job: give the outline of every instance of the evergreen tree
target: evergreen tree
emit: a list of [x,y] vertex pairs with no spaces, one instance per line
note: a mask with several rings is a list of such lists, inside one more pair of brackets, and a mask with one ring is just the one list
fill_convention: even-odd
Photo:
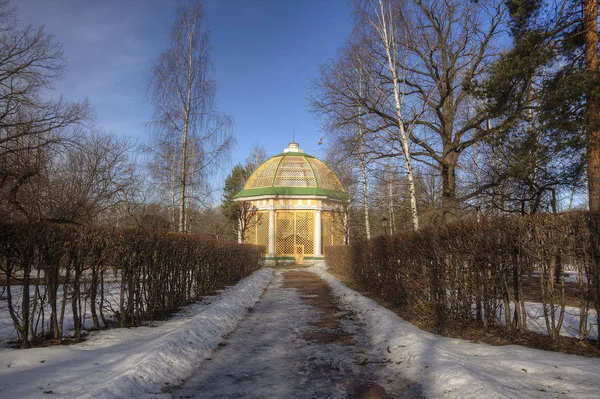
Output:
[[[511,163],[509,172],[512,178],[529,187],[526,194],[532,202],[530,208],[535,209],[540,197],[540,190],[554,189],[562,184],[572,186],[581,184],[586,161],[582,155],[587,155],[590,202],[590,209],[600,209],[600,141],[598,125],[599,114],[598,97],[598,34],[596,25],[597,11],[597,0],[562,0],[557,4],[541,0],[511,0],[506,3],[511,16],[510,29],[514,41],[513,46],[491,69],[489,79],[480,86],[481,92],[486,99],[490,111],[503,128],[499,137],[504,150],[511,148],[510,154],[527,154],[531,162]],[[535,174],[542,169],[550,174]]]
[[244,167],[239,162],[232,170],[226,179],[221,209],[222,213],[231,223],[234,229],[238,231],[238,241],[241,241],[244,236],[246,230],[251,226],[254,221],[255,209],[247,202],[236,202],[232,200],[243,188],[247,180],[255,169],[254,163],[247,163]]
[[237,225],[240,214],[240,203],[233,201],[234,196],[242,190],[247,179],[251,173],[247,167],[242,166],[239,162],[232,170],[226,179],[225,182],[224,192],[222,202],[222,212],[225,217]]

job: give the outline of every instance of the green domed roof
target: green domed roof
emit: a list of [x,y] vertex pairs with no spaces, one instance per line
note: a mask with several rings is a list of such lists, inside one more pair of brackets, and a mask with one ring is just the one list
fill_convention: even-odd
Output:
[[306,154],[300,149],[296,143],[290,143],[289,147],[282,153],[272,157],[259,166],[249,178],[244,187],[234,198],[252,197],[264,195],[301,195],[314,196],[323,195],[346,200],[350,198],[337,177],[329,167],[316,157]]

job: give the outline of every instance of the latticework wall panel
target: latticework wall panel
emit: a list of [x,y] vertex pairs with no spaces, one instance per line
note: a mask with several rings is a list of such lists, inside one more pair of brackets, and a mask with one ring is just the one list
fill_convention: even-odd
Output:
[[245,232],[244,242],[250,244],[261,245],[265,247],[265,255],[268,250],[268,235],[269,231],[268,220],[268,212],[255,212],[251,219]]
[[258,212],[257,215],[256,242],[257,245],[264,245],[266,254],[268,252],[269,230],[268,212]]
[[276,251],[277,255],[290,254],[294,254],[294,229],[295,219],[293,211],[276,211]]
[[276,211],[276,251],[278,256],[292,255],[296,252],[296,246],[302,245],[304,248],[304,255],[310,255],[314,254],[314,221],[315,215],[314,211]]
[[322,245],[325,246],[341,245],[345,244],[345,238],[344,217],[343,213],[327,211],[322,211],[321,217],[322,219]]
[[310,166],[304,157],[300,156],[286,156],[279,166],[275,180],[275,186],[280,187],[317,187],[315,177]]
[[245,186],[245,189],[250,189],[268,187],[272,185],[276,170],[282,157],[274,157],[267,161],[252,174]]
[[314,254],[314,227],[315,213],[311,211],[296,211],[295,213],[296,219],[295,217],[296,222],[295,231],[296,231],[295,238],[295,245],[304,245],[304,254]]

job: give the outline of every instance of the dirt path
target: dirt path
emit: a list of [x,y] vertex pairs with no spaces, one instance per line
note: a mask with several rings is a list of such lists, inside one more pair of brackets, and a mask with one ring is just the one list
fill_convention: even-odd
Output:
[[326,282],[313,273],[303,270],[277,270],[273,280],[258,303],[230,336],[226,337],[211,359],[203,364],[199,372],[179,388],[170,392],[174,398],[393,398],[422,398],[420,387],[389,371],[384,360],[375,353],[362,332],[362,328],[355,315],[339,307]]

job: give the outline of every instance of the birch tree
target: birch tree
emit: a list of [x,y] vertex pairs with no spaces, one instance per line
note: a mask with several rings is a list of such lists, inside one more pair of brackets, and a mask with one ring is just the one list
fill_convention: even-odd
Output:
[[178,231],[185,232],[187,204],[192,177],[196,180],[206,178],[211,169],[218,166],[228,155],[234,140],[232,134],[232,122],[229,117],[217,111],[215,103],[216,84],[213,76],[214,70],[210,57],[210,44],[208,32],[203,24],[204,12],[200,1],[189,1],[177,7],[176,17],[171,29],[170,47],[160,55],[153,68],[153,74],[149,85],[149,89],[154,107],[153,127],[166,136],[173,134],[176,140],[180,155],[176,173],[179,193]]
[[366,12],[366,21],[379,40],[379,44],[383,50],[385,55],[384,59],[391,75],[391,83],[393,91],[394,106],[397,124],[407,177],[410,202],[411,217],[414,231],[419,230],[419,219],[417,209],[416,193],[413,175],[413,170],[409,145],[409,138],[405,126],[405,119],[403,113],[403,108],[404,94],[401,85],[405,79],[398,73],[401,68],[400,63],[404,61],[398,51],[396,34],[398,31],[395,26],[394,13],[393,1],[385,0],[379,0],[377,4],[372,0],[369,1],[373,12]]
[[345,160],[351,159],[350,167],[355,168],[355,162],[359,164],[361,206],[363,212],[365,235],[368,240],[371,236],[371,228],[369,202],[369,186],[368,171],[370,160],[369,155],[373,152],[372,143],[372,133],[368,113],[363,109],[362,102],[363,97],[373,98],[369,94],[373,89],[369,82],[368,74],[371,69],[367,58],[366,43],[359,38],[355,38],[342,48],[337,59],[320,66],[320,77],[314,81],[311,96],[311,103],[312,111],[323,119],[328,141],[328,153],[334,152]]
[[162,133],[156,134],[150,139],[154,146],[143,146],[142,150],[149,155],[148,166],[155,188],[159,193],[159,201],[165,205],[168,210],[169,218],[169,222],[172,227],[177,225],[177,191],[178,185],[177,170],[179,170],[178,161],[179,159],[176,138],[170,137],[165,137]]
[[[366,166],[365,139],[366,130],[363,121],[363,111],[359,101],[357,112],[358,112],[358,152],[361,176],[362,202],[364,216],[365,232],[367,240],[371,238],[371,232],[369,215],[368,190],[367,171],[366,173],[367,164]],[[360,51],[355,53],[355,56],[358,68],[357,72],[358,78],[358,90],[359,98],[362,97],[365,77],[364,74],[365,71],[362,58],[364,52]]]
[[[321,77],[314,83],[315,94],[312,99],[313,109],[328,121],[329,130],[340,129],[346,131],[357,129],[356,139],[363,183],[363,204],[365,211],[365,225],[368,226],[368,209],[366,175],[365,171],[367,158],[403,157],[410,195],[411,216],[414,230],[418,229],[419,223],[407,124],[404,117],[406,111],[404,91],[404,76],[400,65],[404,60],[397,47],[398,39],[394,14],[397,10],[397,2],[370,0],[356,3],[357,17],[352,39],[342,50],[338,59],[321,67]],[[400,153],[391,147],[400,142]],[[385,116],[394,115],[393,121]]]
[[[442,2],[434,1],[409,0],[403,1],[381,0],[377,4],[394,24],[394,43],[389,46],[396,49],[396,54],[402,54],[401,63],[397,57],[394,65],[398,72],[386,71],[388,75],[381,78],[402,84],[403,103],[407,105],[402,119],[404,126],[412,126],[404,131],[413,147],[411,158],[436,168],[440,174],[443,188],[442,209],[445,221],[451,221],[457,217],[461,203],[476,196],[476,192],[459,193],[457,182],[460,155],[475,143],[483,140],[494,132],[480,128],[490,117],[483,107],[468,115],[469,102],[471,95],[468,89],[473,83],[484,76],[489,65],[498,54],[495,48],[500,36],[499,28],[505,13],[502,2],[495,0],[468,2],[452,0]],[[376,101],[369,100],[364,102],[367,110],[382,120],[382,125],[389,124],[400,125],[398,111],[391,112]],[[373,56],[389,62],[387,51],[380,53],[374,51]],[[486,190],[495,181],[479,187],[479,191]],[[395,156],[392,150],[389,156]],[[373,6],[373,0],[368,3]],[[396,90],[392,93],[396,97]]]
[[368,189],[367,174],[366,167],[365,144],[364,129],[361,121],[359,118],[359,159],[361,174],[361,180],[362,198],[364,217],[366,239],[370,239],[371,233],[369,216]]

